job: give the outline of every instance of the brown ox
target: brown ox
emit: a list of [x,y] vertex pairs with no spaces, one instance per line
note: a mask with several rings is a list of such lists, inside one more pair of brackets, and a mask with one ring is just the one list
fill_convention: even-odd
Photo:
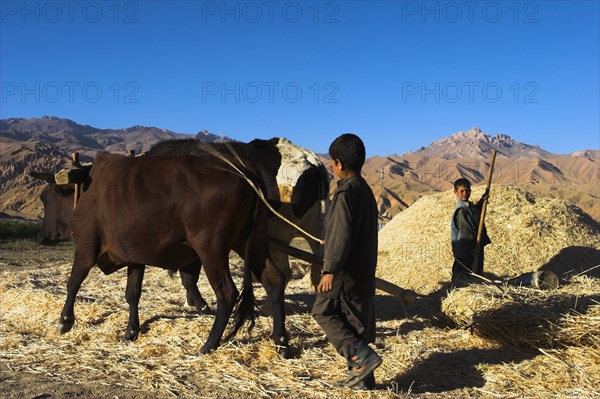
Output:
[[[266,186],[266,195],[270,203],[282,214],[310,234],[320,237],[324,221],[324,214],[328,200],[329,176],[325,168],[315,154],[282,138],[274,138],[269,140],[256,139],[248,143],[235,142],[230,144],[242,159],[255,165],[258,174]],[[49,182],[40,195],[44,205],[44,218],[38,238],[43,244],[53,244],[71,237],[70,227],[73,213],[73,185],[56,185],[52,173],[31,173],[34,177],[43,179]],[[196,140],[163,141],[152,147],[144,156],[206,155],[206,146]],[[182,282],[187,292],[187,303],[202,312],[207,311],[209,307],[198,290],[197,285],[201,265],[199,261],[179,270]],[[270,213],[269,222],[269,236],[284,244],[289,244],[293,238],[306,236]],[[284,275],[287,283],[291,275],[288,254],[272,246],[270,252],[272,259]],[[306,238],[312,253],[318,256],[322,255],[322,247],[314,239]],[[223,143],[212,143],[209,147],[224,154],[230,154],[230,150]],[[312,268],[313,280],[320,277],[320,266],[315,263]],[[137,337],[126,334],[124,339],[134,339]]]
[[[74,184],[55,184],[54,173],[46,172],[32,172],[31,175],[36,178],[42,179],[48,182],[42,191],[40,195],[44,208],[44,214],[40,231],[38,235],[39,242],[44,245],[54,245],[61,241],[70,239],[72,235],[71,223],[73,218],[74,200]],[[179,272],[182,284],[186,290],[186,301],[189,306],[193,306],[201,313],[210,312],[210,308],[202,296],[197,286],[202,262],[198,259],[186,266],[179,268]],[[137,337],[137,330],[128,329],[122,339],[134,341]]]
[[139,330],[138,306],[145,265],[157,265],[169,269],[186,268],[202,259],[207,277],[217,297],[216,318],[207,340],[201,351],[205,353],[217,349],[239,294],[232,280],[228,264],[229,251],[234,250],[244,258],[244,286],[236,312],[236,323],[228,337],[233,336],[245,321],[253,317],[254,305],[250,275],[251,271],[261,282],[272,300],[273,334],[276,345],[286,349],[288,341],[284,323],[284,277],[268,257],[267,234],[267,211],[247,182],[229,170],[227,165],[210,155],[199,156],[129,157],[105,153],[100,153],[95,160],[73,216],[72,228],[76,246],[73,266],[67,285],[67,299],[61,314],[59,330],[63,333],[70,330],[74,323],[74,303],[77,292],[92,267],[97,264],[104,273],[109,274],[127,265],[128,273],[126,296],[130,309],[130,315],[126,336],[136,336]]

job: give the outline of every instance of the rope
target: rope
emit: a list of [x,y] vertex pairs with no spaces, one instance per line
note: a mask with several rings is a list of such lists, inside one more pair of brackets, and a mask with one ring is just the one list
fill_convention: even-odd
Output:
[[466,266],[461,262],[457,259],[451,251],[447,251],[451,254],[455,261],[459,263],[462,267],[466,269],[469,274],[485,282],[493,285],[499,289],[504,293],[507,291],[502,286],[502,285],[495,281],[491,280],[472,271],[472,269]]
[[[312,235],[286,218],[278,212],[269,204],[262,191],[252,180],[248,178],[244,172],[222,154],[207,143],[201,143],[200,146],[207,152],[218,158],[229,165],[247,182],[270,211],[282,220],[308,237],[316,241],[321,244],[324,244],[324,241]],[[241,158],[229,142],[225,142],[224,144],[243,167],[248,169],[245,165]]]

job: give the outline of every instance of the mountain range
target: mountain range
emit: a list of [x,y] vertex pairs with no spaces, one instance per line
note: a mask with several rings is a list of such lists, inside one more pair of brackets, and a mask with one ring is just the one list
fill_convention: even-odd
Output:
[[[544,150],[538,146],[522,143],[505,134],[489,135],[476,127],[435,141],[428,146],[401,155],[377,156],[366,159],[362,174],[374,190],[382,217],[388,220],[425,195],[450,189],[454,180],[466,176],[474,185],[485,184],[492,150],[496,149],[497,153],[492,182],[518,186],[539,195],[564,199],[576,204],[595,219],[600,221],[600,150],[585,149],[571,154],[555,154]],[[102,129],[51,116],[39,118],[12,118],[0,120],[0,213],[34,219],[42,214],[42,203],[37,199],[43,185],[29,177],[29,172],[36,170],[57,170],[68,165],[68,153],[79,152],[82,161],[90,161],[99,149],[123,154],[131,150],[141,154],[159,141],[194,137],[204,142],[216,142],[234,140],[228,137],[215,135],[203,130],[196,134],[183,134],[154,127],[135,126],[122,129]],[[324,154],[321,159],[328,160]]]
[[[467,177],[474,185],[485,184],[492,152],[495,148],[497,153],[491,182],[516,186],[541,196],[564,199],[577,205],[598,221],[600,217],[600,150],[584,150],[569,154],[555,154],[544,150],[538,146],[519,142],[504,134],[492,136],[475,127],[470,130],[458,132],[448,137],[436,141],[427,146],[400,156],[372,157],[367,160],[363,169],[363,174],[371,185],[381,207],[380,212],[389,218],[411,205],[422,196],[451,189],[455,180],[461,177]],[[383,187],[381,183],[383,175]]]

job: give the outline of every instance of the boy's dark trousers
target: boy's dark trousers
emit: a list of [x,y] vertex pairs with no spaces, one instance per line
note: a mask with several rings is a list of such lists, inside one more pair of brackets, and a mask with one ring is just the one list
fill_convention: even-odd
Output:
[[[470,268],[474,261],[474,257],[470,255],[471,256],[466,256],[460,259],[455,259],[452,269],[452,278],[454,279],[468,276],[470,271],[469,266]],[[479,275],[483,275],[484,265],[484,249],[482,246],[480,256],[478,259],[478,263],[474,272]]]
[[373,298],[361,298],[360,302],[356,301],[348,301],[342,291],[336,298],[331,298],[326,294],[317,294],[315,302],[312,309],[312,315],[323,330],[337,352],[347,360],[350,365],[352,357],[356,355],[356,349],[362,340],[365,344],[372,341],[372,339],[365,339],[365,320],[361,320],[361,313],[370,316],[374,313],[367,310],[373,305]]

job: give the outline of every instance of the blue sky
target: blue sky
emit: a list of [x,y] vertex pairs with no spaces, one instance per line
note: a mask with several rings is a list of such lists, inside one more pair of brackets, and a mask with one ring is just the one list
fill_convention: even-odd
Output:
[[600,149],[599,1],[484,1],[432,2],[410,1],[182,1],[176,2],[148,1],[1,1],[0,76],[2,83],[1,118],[53,115],[102,128],[120,128],[135,125],[156,126],[187,134],[204,129],[241,140],[282,136],[318,152],[326,152],[330,142],[340,133],[355,132],[364,139],[369,155],[400,154],[474,125],[491,134],[503,133],[559,154],[587,148]]

